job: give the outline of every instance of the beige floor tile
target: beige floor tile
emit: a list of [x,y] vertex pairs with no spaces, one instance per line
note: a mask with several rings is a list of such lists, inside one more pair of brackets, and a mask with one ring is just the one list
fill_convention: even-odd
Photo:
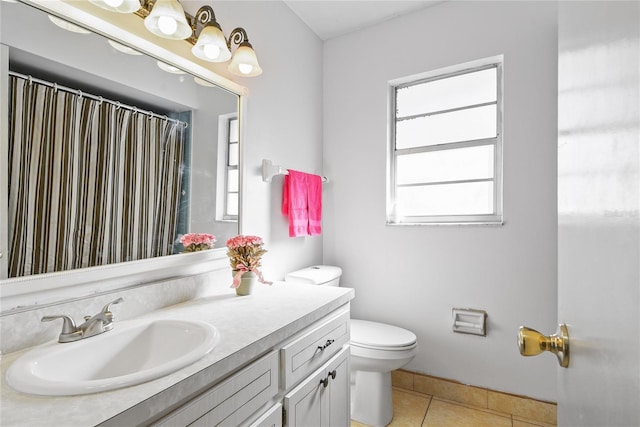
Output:
[[[491,414],[503,417],[512,417],[512,415],[508,413],[492,410],[487,408],[483,408],[473,405],[466,404],[461,402],[445,399],[435,397],[434,399],[455,405],[463,407],[470,409],[479,410]],[[525,421],[529,421],[530,420],[522,419]]]
[[423,393],[442,398],[472,405],[482,408],[487,408],[487,390],[435,378],[421,375],[414,375],[414,390],[418,392]]
[[557,423],[557,405],[511,395],[489,391],[488,394],[488,408],[503,412],[507,412],[512,414],[530,420],[526,422],[538,421],[553,425]]
[[510,417],[500,416],[478,409],[472,409],[468,407],[446,402],[441,400],[433,399],[422,427],[512,427],[512,422]]
[[393,389],[393,396],[394,416],[388,427],[416,427],[421,425],[423,421],[431,400],[430,397],[411,392],[407,392],[397,389]]
[[[407,391],[397,388],[393,388],[393,395],[394,416],[391,422],[387,427],[420,427],[423,421],[431,400],[431,396],[429,396],[411,391]],[[351,427],[368,427],[367,425],[351,420]]]

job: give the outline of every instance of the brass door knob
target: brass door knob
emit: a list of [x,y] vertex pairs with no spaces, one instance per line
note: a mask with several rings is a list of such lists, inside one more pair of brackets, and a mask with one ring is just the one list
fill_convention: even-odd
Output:
[[565,324],[561,324],[557,333],[550,336],[546,336],[535,330],[527,327],[521,326],[518,333],[518,345],[521,356],[535,356],[545,351],[549,351],[557,355],[560,366],[567,368],[569,365],[569,341],[568,330]]

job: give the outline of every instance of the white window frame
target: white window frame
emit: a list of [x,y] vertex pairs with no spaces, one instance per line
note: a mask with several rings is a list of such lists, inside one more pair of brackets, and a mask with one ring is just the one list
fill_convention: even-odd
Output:
[[[395,80],[389,81],[389,104],[387,174],[387,225],[444,225],[448,224],[459,225],[472,224],[503,225],[503,56],[493,57],[428,72]],[[497,122],[496,137],[483,139],[447,143],[396,150],[395,146],[396,136],[396,97],[397,89],[491,68],[497,69]],[[479,146],[494,145],[493,210],[492,214],[448,215],[435,215],[403,217],[397,214],[395,207],[397,186],[396,179],[396,161],[398,155],[425,152],[429,152]],[[439,182],[433,184],[482,182],[487,180],[470,180]],[[439,114],[469,108],[469,105],[458,109],[444,110],[430,114]]]
[[[232,215],[228,214],[228,208],[227,204],[228,196],[228,171],[233,168],[228,166],[228,162],[230,139],[230,133],[229,128],[231,120],[239,120],[238,113],[231,113],[219,115],[218,126],[218,178],[216,210],[216,219],[219,221],[238,221],[238,215]],[[238,194],[240,194],[240,188],[238,188]],[[239,164],[235,169],[239,169]],[[238,204],[240,203],[238,197]],[[238,140],[238,144],[241,142]]]

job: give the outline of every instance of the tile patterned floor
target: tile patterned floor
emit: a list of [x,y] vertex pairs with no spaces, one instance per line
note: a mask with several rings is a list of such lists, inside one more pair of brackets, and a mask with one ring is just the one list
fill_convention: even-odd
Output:
[[[552,427],[552,425],[526,419],[508,414],[440,398],[399,388],[393,387],[394,418],[388,427]],[[353,420],[350,427],[367,427]]]

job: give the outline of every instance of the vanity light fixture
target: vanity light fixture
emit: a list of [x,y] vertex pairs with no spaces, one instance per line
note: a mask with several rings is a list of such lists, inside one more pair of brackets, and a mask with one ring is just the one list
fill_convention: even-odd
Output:
[[123,13],[129,13],[136,12],[141,6],[139,0],[88,0],[93,4],[104,9],[116,12]]
[[164,38],[177,40],[186,39],[192,35],[192,29],[188,22],[183,8],[177,0],[156,0],[151,7],[150,12],[144,19],[144,25],[149,31],[156,35]]
[[224,62],[230,59],[232,55],[227,44],[227,41],[215,16],[213,9],[209,6],[203,6],[198,11],[196,15],[196,22],[205,26],[201,30],[196,43],[192,49],[192,53],[197,57],[203,60],[211,62]]
[[238,46],[228,67],[229,71],[237,75],[250,77],[262,74],[262,70],[258,63],[256,55],[248,39],[246,32],[243,28],[237,28],[232,31],[229,41],[238,45]]
[[[229,71],[234,74],[245,77],[256,76],[262,74],[262,70],[258,62],[257,57],[249,40],[246,32],[242,27],[235,28],[227,39],[215,17],[213,9],[209,6],[201,6],[194,17],[185,12],[178,0],[132,0],[90,0],[92,4],[107,10],[122,13],[133,13],[144,19],[144,25],[151,32],[160,37],[177,40],[183,39],[193,45],[192,52],[199,59],[210,62],[225,62],[231,60],[228,66]],[[231,53],[232,43],[237,46],[236,52]]]

